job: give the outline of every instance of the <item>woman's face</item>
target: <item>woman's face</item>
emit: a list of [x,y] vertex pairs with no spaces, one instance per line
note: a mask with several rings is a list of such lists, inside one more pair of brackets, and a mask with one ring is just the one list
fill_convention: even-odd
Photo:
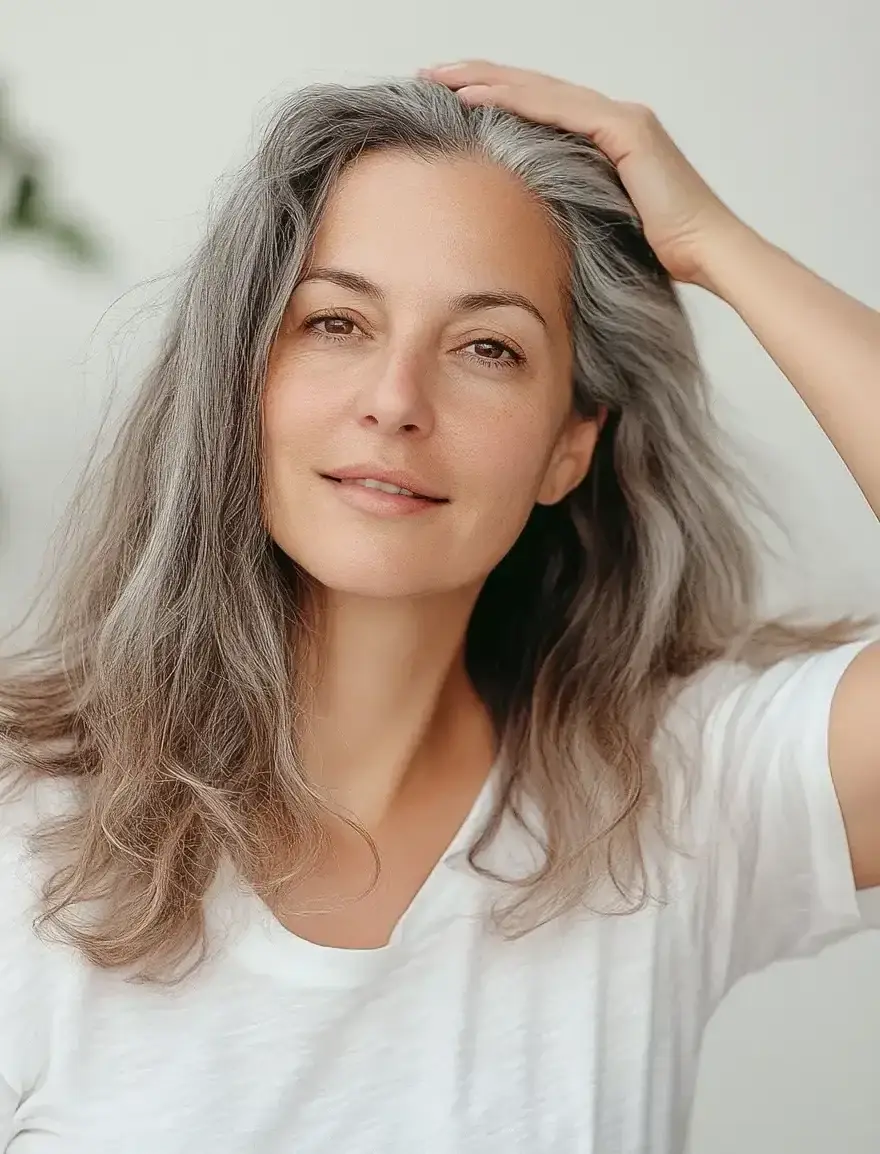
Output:
[[271,355],[264,398],[268,528],[277,545],[323,585],[339,592],[375,597],[406,597],[477,588],[516,540],[536,502],[555,503],[580,482],[589,466],[598,428],[572,413],[571,350],[562,290],[568,269],[556,235],[544,212],[509,173],[476,160],[430,161],[399,152],[369,154],[347,169],[323,217],[307,273],[293,294]]

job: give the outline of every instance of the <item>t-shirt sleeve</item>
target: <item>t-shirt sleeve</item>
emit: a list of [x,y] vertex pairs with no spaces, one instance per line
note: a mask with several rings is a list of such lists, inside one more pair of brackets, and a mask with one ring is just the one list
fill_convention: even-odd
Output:
[[698,921],[719,993],[748,973],[760,970],[776,960],[806,956],[880,921],[871,911],[873,898],[867,901],[857,894],[842,814],[830,771],[828,741],[831,703],[839,681],[852,660],[870,641],[865,639],[816,654],[787,658],[759,673],[728,665],[704,684],[699,734],[693,819],[699,849],[692,861],[698,881]]
[[48,1049],[49,1017],[53,983],[47,964],[47,956],[33,932],[33,920],[38,910],[37,874],[32,867],[27,839],[38,818],[55,811],[50,807],[40,804],[51,789],[28,789],[13,801],[0,794],[0,808],[0,1151],[5,1150],[18,1131],[17,1116],[21,1104],[39,1081]]

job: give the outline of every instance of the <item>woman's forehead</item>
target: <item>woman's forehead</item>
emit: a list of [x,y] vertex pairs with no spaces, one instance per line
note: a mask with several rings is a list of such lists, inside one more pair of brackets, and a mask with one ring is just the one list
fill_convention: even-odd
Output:
[[526,294],[541,310],[565,312],[559,286],[568,284],[568,262],[562,238],[543,207],[515,176],[496,165],[469,157],[425,158],[398,149],[368,154],[345,170],[327,204],[314,240],[311,264],[356,269],[372,281],[390,275],[417,276],[421,283],[449,292],[477,291],[491,287]]

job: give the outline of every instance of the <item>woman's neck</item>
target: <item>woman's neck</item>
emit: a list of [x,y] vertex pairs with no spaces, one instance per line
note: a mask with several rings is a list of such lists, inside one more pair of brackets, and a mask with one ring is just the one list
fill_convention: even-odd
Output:
[[481,759],[490,759],[495,744],[489,717],[468,678],[464,661],[464,639],[476,592],[464,591],[430,598],[377,600],[329,594],[323,614],[323,643],[311,677],[312,695],[303,752],[309,778],[368,827],[382,822],[404,785],[416,778],[435,778],[439,765],[469,748]]

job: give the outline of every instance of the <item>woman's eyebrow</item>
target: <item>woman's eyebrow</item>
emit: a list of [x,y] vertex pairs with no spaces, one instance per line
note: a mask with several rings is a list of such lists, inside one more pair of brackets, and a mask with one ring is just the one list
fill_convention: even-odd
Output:
[[[452,310],[458,312],[472,312],[494,307],[515,307],[523,309],[538,320],[544,328],[548,327],[545,318],[535,304],[527,297],[520,293],[503,290],[484,290],[460,294],[450,299],[449,304]],[[332,267],[319,266],[311,269],[301,284],[313,281],[325,281],[359,294],[378,301],[385,300],[385,295],[380,286],[355,271]]]

